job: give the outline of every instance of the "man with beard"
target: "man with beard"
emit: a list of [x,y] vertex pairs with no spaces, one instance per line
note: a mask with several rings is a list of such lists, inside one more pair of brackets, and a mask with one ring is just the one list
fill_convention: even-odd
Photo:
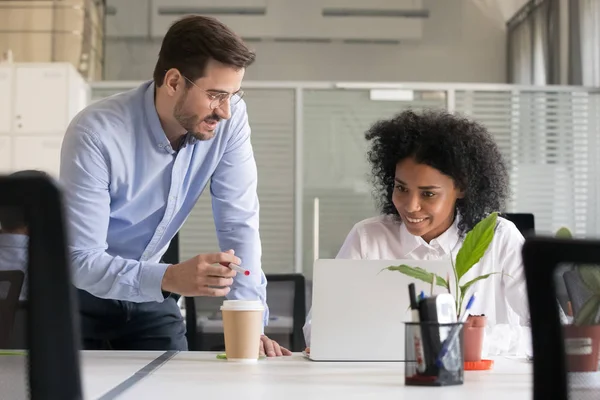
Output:
[[[186,350],[185,326],[177,304],[180,296],[226,296],[230,299],[262,300],[266,307],[266,280],[261,268],[261,245],[259,235],[259,206],[257,194],[257,171],[250,140],[250,130],[241,85],[246,68],[253,63],[255,56],[237,35],[212,17],[188,16],[173,24],[164,37],[152,80],[135,89],[92,104],[75,117],[66,132],[61,153],[61,180],[66,200],[70,239],[69,244],[74,283],[78,289],[85,349],[170,350]],[[209,180],[214,220],[221,253],[200,255],[174,266],[161,262],[161,258],[188,216]],[[269,357],[290,353],[263,334],[260,347]],[[228,267],[231,262],[250,270],[250,276],[238,275]]]

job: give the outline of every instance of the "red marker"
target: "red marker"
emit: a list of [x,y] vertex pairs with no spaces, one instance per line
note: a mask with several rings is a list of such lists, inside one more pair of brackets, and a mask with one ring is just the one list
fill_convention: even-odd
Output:
[[249,276],[250,275],[250,271],[243,268],[236,264],[232,263],[230,263],[229,266],[229,268],[239,273],[241,273],[245,275],[245,276]]

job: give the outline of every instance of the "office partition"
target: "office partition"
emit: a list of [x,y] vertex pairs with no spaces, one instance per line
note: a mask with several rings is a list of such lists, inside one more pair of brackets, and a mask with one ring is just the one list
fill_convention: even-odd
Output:
[[[537,232],[552,233],[562,226],[568,226],[577,236],[590,237],[600,235],[600,164],[600,91],[596,88],[561,86],[528,86],[493,84],[335,82],[244,82],[254,149],[258,167],[261,208],[261,234],[263,242],[263,265],[267,273],[302,272],[310,278],[314,256],[314,224],[315,198],[319,198],[318,255],[322,258],[334,257],[354,223],[377,214],[371,192],[364,134],[370,125],[381,118],[388,118],[405,109],[444,109],[471,117],[483,123],[494,136],[509,167],[511,196],[505,212],[534,213]],[[217,248],[207,189],[180,233],[182,259],[203,251],[211,251]],[[139,82],[106,82],[92,84],[94,100],[135,87]]]

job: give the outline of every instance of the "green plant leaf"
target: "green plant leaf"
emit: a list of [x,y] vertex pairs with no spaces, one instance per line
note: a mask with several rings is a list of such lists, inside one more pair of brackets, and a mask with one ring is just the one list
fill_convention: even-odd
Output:
[[471,286],[478,281],[486,279],[490,276],[493,275],[497,274],[501,274],[501,272],[495,272],[491,273],[479,276],[467,282],[459,288],[462,290],[460,291],[464,298],[464,295]]
[[413,278],[423,281],[427,283],[431,283],[432,278],[433,274],[419,267],[414,267],[408,266],[403,264],[398,266],[391,266],[384,268],[385,270],[401,272],[402,273]]
[[[400,265],[398,266],[390,266],[383,269],[384,270],[395,271],[400,272],[406,275],[424,282],[431,284],[434,274],[427,271],[422,268],[418,267],[413,267],[405,265]],[[436,284],[445,288],[448,288],[448,284],[445,279],[439,276],[436,276]]]
[[462,246],[457,255],[455,268],[458,281],[479,261],[486,251],[493,238],[497,220],[498,213],[494,212],[474,226],[472,230],[467,233]]
[[600,295],[600,266],[582,265],[577,268],[581,279],[584,284],[596,295]]
[[600,309],[600,295],[592,295],[586,302],[575,316],[574,320],[574,324],[579,326],[584,325],[594,325],[598,323],[598,316]]
[[449,290],[449,282],[445,279],[439,276],[436,276],[437,281],[437,285],[445,288]]
[[452,252],[450,252],[450,259],[452,267],[455,283],[455,287],[456,293],[455,297],[456,309],[457,316],[461,315],[460,314],[460,309],[462,302],[462,297],[463,299],[465,293],[461,292],[459,285],[459,281],[456,270],[454,259],[452,255]]
[[571,239],[572,239],[572,234],[569,229],[565,227],[561,227],[556,233],[555,236],[556,238]]

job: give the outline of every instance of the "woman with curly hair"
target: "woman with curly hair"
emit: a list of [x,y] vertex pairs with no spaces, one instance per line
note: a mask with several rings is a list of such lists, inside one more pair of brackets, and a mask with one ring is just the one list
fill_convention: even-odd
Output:
[[[508,175],[506,166],[495,142],[484,126],[467,119],[446,112],[432,111],[418,113],[406,111],[393,118],[375,123],[365,135],[370,144],[368,156],[372,169],[372,180],[381,215],[357,223],[350,232],[337,256],[341,259],[405,259],[428,260],[455,258],[467,232],[490,213],[503,211],[508,194]],[[480,293],[471,314],[486,314],[489,326],[503,324],[514,327],[528,324],[529,312],[520,250],[525,239],[512,222],[499,217],[493,240],[482,259],[465,275],[465,280],[470,280],[480,275],[495,272],[503,272],[476,283],[474,289]],[[306,342],[310,342],[310,312],[305,327]]]

